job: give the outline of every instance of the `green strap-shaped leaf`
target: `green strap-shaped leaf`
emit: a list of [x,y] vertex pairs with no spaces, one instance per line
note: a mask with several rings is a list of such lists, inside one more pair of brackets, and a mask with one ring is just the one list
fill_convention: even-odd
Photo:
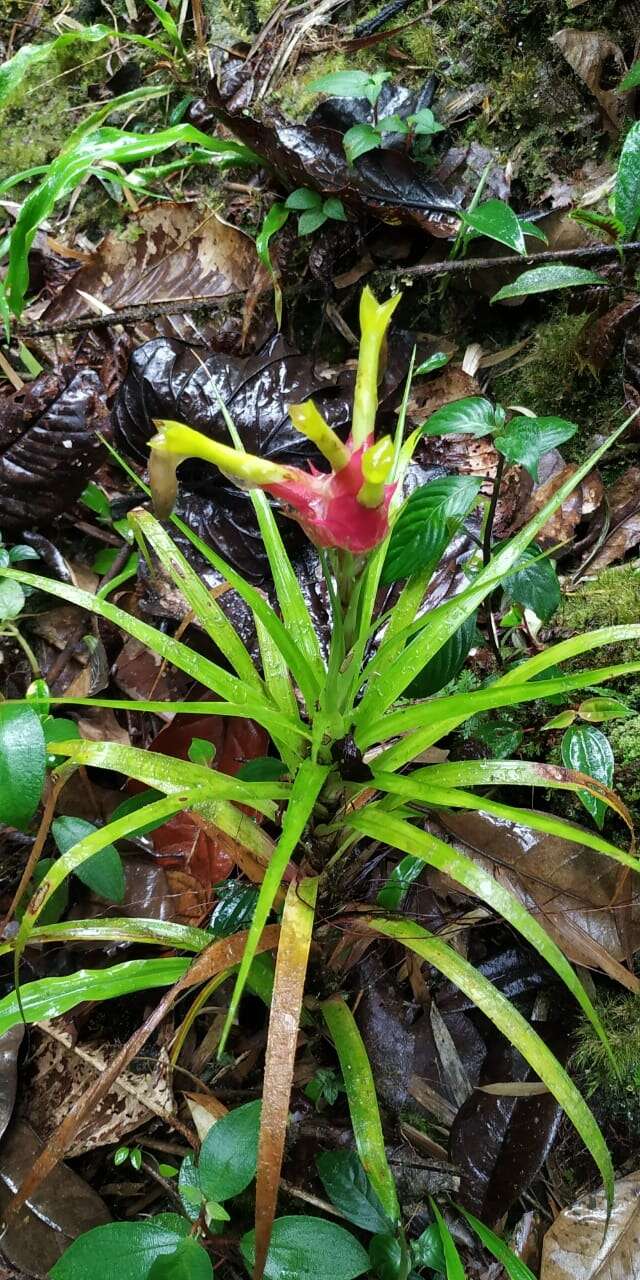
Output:
[[600,1019],[585,989],[561,950],[540,924],[513,894],[497,882],[492,875],[454,847],[373,804],[351,814],[346,819],[347,824],[362,834],[388,844],[402,852],[420,858],[461,885],[489,906],[523,936],[555,971],[572,993],[589,1019],[610,1056],[611,1050]]
[[389,665],[388,669],[378,673],[375,681],[368,685],[354,716],[355,723],[359,729],[379,716],[398,698],[434,655],[490,592],[517,562],[522,553],[578,484],[592,469],[610,446],[619,437],[636,415],[634,414],[617,429],[557,491],[531,521],[492,558],[491,563],[478,574],[471,586],[463,595],[442,606],[437,615],[432,613],[429,623]]
[[[133,944],[150,944],[198,953],[211,943],[213,935],[203,930],[172,922],[141,918],[110,918],[75,920],[37,927],[32,930],[31,937],[32,942],[61,944],[66,941],[76,941],[127,942]],[[0,955],[13,951],[13,941],[0,944]]]
[[[390,773],[375,773],[371,784],[381,790],[422,804],[448,808],[460,808],[489,813],[517,822],[526,827],[555,835],[575,843],[589,847],[640,873],[640,860],[627,853],[599,836],[553,815],[503,804],[485,796],[479,796],[456,787],[445,787],[427,778],[418,779],[415,773],[409,776]],[[556,783],[556,787],[579,794],[588,788],[589,779],[585,777],[582,781],[571,781],[564,784]],[[602,803],[602,790],[599,786],[590,792]],[[536,778],[537,785],[544,785],[543,775]]]
[[152,751],[109,742],[94,742],[83,738],[55,744],[55,751],[79,764],[114,770],[167,794],[188,790],[193,800],[197,791],[199,800],[225,800],[248,805],[271,817],[275,815],[275,799],[287,799],[290,792],[289,785],[277,781],[246,783],[237,778],[217,770]]
[[366,1049],[354,1018],[346,1003],[339,997],[333,997],[323,1003],[322,1011],[338,1055],[347,1096],[357,1149],[361,1163],[384,1210],[392,1223],[397,1223],[401,1217],[395,1183],[387,1158],[375,1085]]
[[464,1267],[455,1242],[447,1225],[433,1198],[430,1198],[431,1207],[438,1229],[442,1246],[445,1262],[447,1280],[466,1280]]
[[255,955],[257,945],[275,900],[285,869],[297,846],[311,815],[320,791],[329,772],[329,768],[307,760],[302,763],[295,779],[283,820],[280,837],[266,869],[258,898],[220,1042],[219,1053],[223,1051],[237,1012],[249,969]]
[[578,1090],[555,1057],[519,1011],[481,974],[452,948],[429,933],[415,921],[370,918],[367,922],[372,930],[401,943],[437,969],[471,999],[474,1003],[518,1050],[557,1100],[573,1124],[593,1158],[603,1179],[609,1208],[613,1202],[614,1176],[611,1159],[604,1139],[592,1114]]
[[27,1023],[38,1022],[59,1016],[86,1001],[105,1000],[159,986],[171,986],[186,974],[191,963],[190,958],[155,958],[125,962],[107,969],[81,970],[63,977],[42,979],[20,986],[20,1005],[15,990],[0,1001],[0,1035],[22,1021],[22,1012]]
[[[51,705],[104,707],[115,710],[134,711],[146,711],[157,715],[178,714],[193,715],[196,708],[198,716],[217,716],[258,719],[259,707],[254,708],[251,703],[247,706],[223,701],[213,702],[193,702],[167,701],[148,699],[108,699],[69,697],[62,695],[49,698]],[[311,732],[299,721],[294,724],[281,713],[269,711],[263,715],[264,724],[275,739],[290,736],[311,739]],[[9,705],[24,705],[24,700],[10,700]]]
[[483,1245],[502,1265],[510,1280],[536,1280],[536,1278],[523,1261],[508,1246],[499,1236],[463,1207],[458,1205],[458,1210],[464,1217]]
[[[486,689],[421,703],[390,713],[356,733],[356,742],[361,749],[399,734],[407,734],[415,730],[427,730],[426,746],[477,712],[539,700],[555,694],[569,692],[640,670],[640,662],[617,664],[551,680],[506,687],[493,684]],[[420,746],[415,738],[405,740],[379,758],[385,768],[398,767],[399,761],[406,763],[420,754],[426,744],[421,737]]]
[[198,620],[214,643],[230,662],[238,675],[260,697],[264,697],[264,686],[257,672],[253,661],[238,633],[210,591],[189,564],[167,532],[149,511],[139,509],[129,514],[129,523],[135,528],[139,528],[173,582],[179,589]]

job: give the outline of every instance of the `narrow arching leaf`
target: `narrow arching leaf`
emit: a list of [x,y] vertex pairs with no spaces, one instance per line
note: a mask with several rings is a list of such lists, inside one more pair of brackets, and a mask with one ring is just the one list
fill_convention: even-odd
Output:
[[552,290],[596,284],[606,284],[605,280],[592,271],[582,268],[562,264],[554,265],[550,264],[526,271],[513,283],[502,287],[491,299],[491,303],[515,297],[520,297]]
[[438,1227],[445,1261],[446,1273],[447,1280],[466,1280],[464,1267],[457,1248],[447,1224],[432,1197],[430,1200],[432,1211]]
[[169,535],[150,512],[140,508],[128,515],[129,522],[134,529],[139,529],[153,550],[160,563],[179,590],[202,626],[217,647],[231,663],[240,679],[260,697],[264,697],[264,688],[251,657],[236,630],[204,583],[190,566]]
[[[68,941],[126,942],[132,944],[150,944],[198,953],[211,943],[212,934],[190,926],[170,922],[141,918],[110,918],[104,919],[78,919],[33,928],[31,937],[34,942],[61,944]],[[12,951],[12,942],[0,944],[0,955]]]
[[578,1090],[558,1061],[519,1011],[471,965],[454,950],[413,921],[371,919],[367,922],[372,930],[400,942],[436,968],[470,998],[473,1002],[518,1050],[557,1100],[573,1124],[593,1158],[603,1179],[609,1206],[612,1202],[614,1177],[611,1159],[598,1125]]
[[26,827],[36,812],[42,793],[45,778],[46,760],[45,743],[41,720],[33,708],[27,705],[0,704],[0,822],[21,829]]
[[[634,414],[598,449],[587,459],[519,533],[494,555],[490,564],[480,571],[469,588],[453,599],[430,613],[427,625],[423,624],[419,632],[401,653],[380,670],[374,658],[372,665],[376,677],[367,686],[361,700],[354,713],[354,721],[357,728],[368,723],[400,695],[431,658],[491,591],[501,584],[522,553],[577,485],[589,472],[635,416]],[[368,678],[368,669],[364,670],[364,683]]]
[[611,1051],[600,1019],[585,989],[561,950],[540,924],[514,895],[471,859],[452,846],[405,820],[383,810],[377,804],[369,806],[348,816],[347,824],[361,833],[388,844],[402,852],[417,857],[451,878],[488,905],[524,937],[556,972],[571,992],[592,1024],[610,1056]]
[[265,872],[254,914],[220,1042],[219,1052],[222,1052],[235,1018],[250,966],[255,954],[255,949],[274,903],[287,864],[294,852],[312,813],[319,793],[329,772],[328,768],[307,760],[302,763],[296,777],[282,822],[281,833]]
[[307,878],[298,883],[292,881],[286,896],[277,956],[264,1069],[262,1113],[258,1149],[258,1171],[256,1189],[254,1280],[262,1280],[276,1208],[284,1149],[299,1026],[318,886],[318,878]]
[[82,1002],[106,1000],[134,992],[162,986],[171,986],[187,973],[191,961],[187,958],[157,959],[153,958],[126,962],[105,969],[81,970],[61,978],[48,978],[22,984],[20,988],[20,1005],[15,990],[0,1000],[0,1035],[22,1020],[21,1007],[28,1023],[51,1019],[71,1010]]
[[528,1267],[508,1246],[501,1238],[462,1206],[457,1206],[459,1211],[464,1217],[485,1248],[500,1262],[510,1280],[537,1280]]
[[355,1020],[346,1003],[338,996],[323,1002],[322,1011],[338,1055],[346,1091],[358,1154],[363,1167],[386,1215],[394,1225],[399,1221],[400,1211],[394,1179],[388,1164],[375,1086],[367,1053]]

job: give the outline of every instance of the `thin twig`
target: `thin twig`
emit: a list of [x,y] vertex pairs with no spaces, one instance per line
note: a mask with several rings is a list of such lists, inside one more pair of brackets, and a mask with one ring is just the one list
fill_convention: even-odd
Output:
[[481,257],[414,265],[416,266],[386,268],[375,273],[375,280],[385,283],[400,277],[409,281],[433,278],[445,275],[507,267],[521,266],[528,268],[555,262],[571,263],[584,262],[616,261],[620,270],[625,265],[620,255],[636,255],[640,253],[640,241],[633,241],[618,245],[603,245],[585,246],[569,250],[550,250],[524,256],[512,254],[495,257]]
[[48,324],[37,324],[17,328],[15,335],[16,339],[52,336],[67,332],[84,332],[114,325],[150,320],[162,316],[180,315],[199,310],[216,310],[235,299],[242,299],[246,296],[241,290],[233,293],[225,293],[224,297],[213,297],[209,296],[176,298],[149,305],[143,304],[113,310],[102,315],[87,313],[77,317]]

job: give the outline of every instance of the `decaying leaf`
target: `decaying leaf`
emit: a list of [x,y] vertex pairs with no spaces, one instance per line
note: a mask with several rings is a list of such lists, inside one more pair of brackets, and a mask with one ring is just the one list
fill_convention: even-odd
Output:
[[604,1192],[588,1194],[560,1213],[544,1237],[540,1280],[638,1280],[640,1273],[640,1172],[635,1172],[615,1183],[612,1213],[609,1219]]
[[[30,1276],[45,1278],[51,1268],[75,1238],[94,1227],[111,1221],[111,1216],[104,1202],[77,1173],[64,1164],[58,1164],[3,1233],[0,1249],[7,1261]],[[31,1126],[20,1120],[14,1122],[4,1139],[0,1155],[0,1209],[3,1213],[16,1190],[32,1167],[41,1149],[41,1145]]]
[[110,231],[101,241],[91,259],[75,273],[43,314],[47,322],[67,321],[88,311],[88,295],[110,310],[174,300],[221,299],[235,293],[245,293],[250,287],[258,262],[252,238],[224,222],[213,210],[194,204],[166,202],[140,211],[129,222],[125,232]]
[[[72,1036],[55,1025],[49,1027],[45,1024],[43,1030],[36,1033],[36,1047],[30,1058],[28,1073],[21,1099],[21,1110],[28,1118],[42,1140],[46,1140],[74,1103],[107,1065],[108,1059],[101,1045],[86,1043],[74,1045]],[[123,1073],[86,1123],[77,1133],[68,1153],[70,1157],[110,1144],[119,1142],[155,1114],[166,1120],[172,1116],[175,1106],[170,1081],[170,1066],[166,1050],[161,1050],[154,1064],[147,1063],[151,1068],[139,1073]]]
[[0,1139],[3,1135],[11,1119],[15,1102],[17,1083],[17,1071],[18,1053],[23,1040],[25,1028],[23,1024],[18,1024],[0,1037]]
[[108,418],[103,387],[96,373],[89,369],[83,369],[76,373],[44,374],[29,386],[0,404],[0,526],[24,529],[48,520],[66,509],[81,493],[89,478],[93,476],[104,449],[96,434],[107,430]]
[[607,64],[612,64],[619,76],[623,76],[627,68],[621,49],[602,32],[584,31],[573,28],[567,28],[556,32],[550,40],[561,52],[571,67],[592,93],[602,108],[605,127],[612,132],[617,132],[622,122],[625,108],[624,95],[617,90],[611,90],[603,87],[603,73]]
[[[440,823],[458,842],[462,840],[502,884],[514,892],[543,925],[572,962],[603,971],[633,992],[640,993],[640,981],[621,962],[632,946],[627,935],[627,910],[617,898],[624,879],[624,868],[590,849],[548,834],[532,831],[511,821],[486,814],[450,811],[439,816]],[[637,937],[637,921],[631,920],[632,936]]]

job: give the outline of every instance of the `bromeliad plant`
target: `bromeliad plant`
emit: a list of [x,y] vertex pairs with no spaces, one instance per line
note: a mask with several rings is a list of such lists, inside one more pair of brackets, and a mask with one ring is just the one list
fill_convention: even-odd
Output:
[[[203,986],[196,1011],[223,974],[236,973],[219,1052],[223,1053],[248,982],[271,1006],[257,1153],[256,1229],[247,1255],[254,1277],[281,1275],[269,1242],[287,1244],[290,1219],[275,1219],[296,1047],[317,904],[336,910],[336,884],[346,885],[357,844],[373,839],[399,854],[398,867],[377,905],[352,920],[352,928],[403,946],[456,984],[517,1048],[560,1103],[595,1160],[611,1200],[613,1179],[610,1157],[595,1119],[565,1070],[518,1010],[456,950],[402,913],[403,890],[419,867],[435,867],[509,923],[563,980],[608,1050],[601,1023],[586,990],[558,946],[516,897],[466,855],[424,829],[430,807],[485,811],[588,846],[627,870],[640,870],[635,854],[555,816],[498,802],[487,787],[542,786],[591,795],[629,821],[624,805],[605,784],[572,769],[519,760],[479,760],[423,765],[424,752],[474,714],[592,687],[640,668],[640,661],[557,674],[558,665],[610,643],[640,638],[640,624],[605,628],[568,639],[523,661],[475,692],[443,694],[447,663],[428,697],[410,698],[412,683],[450,648],[480,606],[513,573],[551,515],[627,426],[623,423],[517,535],[470,568],[467,589],[434,610],[419,612],[426,587],[450,538],[482,499],[477,482],[457,478],[430,503],[432,528],[417,557],[410,552],[411,506],[403,503],[402,481],[422,429],[403,440],[411,376],[407,383],[395,438],[375,439],[378,373],[385,335],[398,297],[380,305],[366,289],[361,301],[361,339],[351,430],[343,443],[311,403],[290,407],[292,420],[326,458],[330,471],[276,465],[245,453],[223,405],[230,445],[213,442],[184,424],[162,421],[151,444],[150,481],[159,516],[167,517],[175,497],[177,468],[187,456],[214,462],[231,479],[250,490],[271,567],[277,608],[173,515],[172,521],[247,604],[253,615],[261,657],[259,668],[218,604],[152,511],[141,506],[128,517],[142,553],[153,555],[225,660],[215,662],[99,596],[8,567],[3,576],[73,603],[121,628],[211,692],[197,714],[251,718],[267,729],[281,762],[255,781],[230,777],[209,767],[109,742],[91,742],[51,732],[50,702],[84,703],[86,699],[43,699],[0,707],[0,760],[10,792],[17,765],[46,771],[45,730],[55,767],[47,780],[46,803],[50,821],[57,793],[75,767],[107,767],[152,789],[151,797],[73,843],[51,866],[25,909],[16,937],[3,945],[18,959],[27,944],[71,937],[116,938],[197,953],[196,957],[129,961],[112,968],[24,984],[0,1003],[0,1034],[18,1021],[55,1016],[79,1003],[162,985],[171,987],[134,1041],[136,1051],[178,997],[191,986]],[[239,869],[259,888],[248,930],[215,941],[206,930],[144,920],[117,919],[42,925],[42,912],[62,882],[107,846],[186,808],[201,827],[222,836]],[[366,1055],[346,999],[329,991],[304,1015],[331,1035],[341,1066],[360,1160],[388,1223],[385,1264],[352,1251],[346,1270],[332,1257],[331,1276],[343,1280],[396,1260],[395,1276],[407,1276],[411,1264]],[[281,503],[318,548],[332,611],[331,645],[326,659],[266,494]],[[478,401],[452,407],[459,420],[490,431],[510,462],[523,439],[524,464],[532,465],[530,435],[537,430]],[[192,712],[193,703],[93,699],[93,705],[133,711]],[[395,607],[381,618],[376,610],[380,583],[405,578]],[[275,972],[265,985],[262,953],[276,948]],[[299,1276],[318,1275],[317,1262],[296,1257]],[[26,821],[24,783],[16,800]],[[47,1170],[38,1164],[29,1184]],[[404,545],[404,569],[396,569]]]

